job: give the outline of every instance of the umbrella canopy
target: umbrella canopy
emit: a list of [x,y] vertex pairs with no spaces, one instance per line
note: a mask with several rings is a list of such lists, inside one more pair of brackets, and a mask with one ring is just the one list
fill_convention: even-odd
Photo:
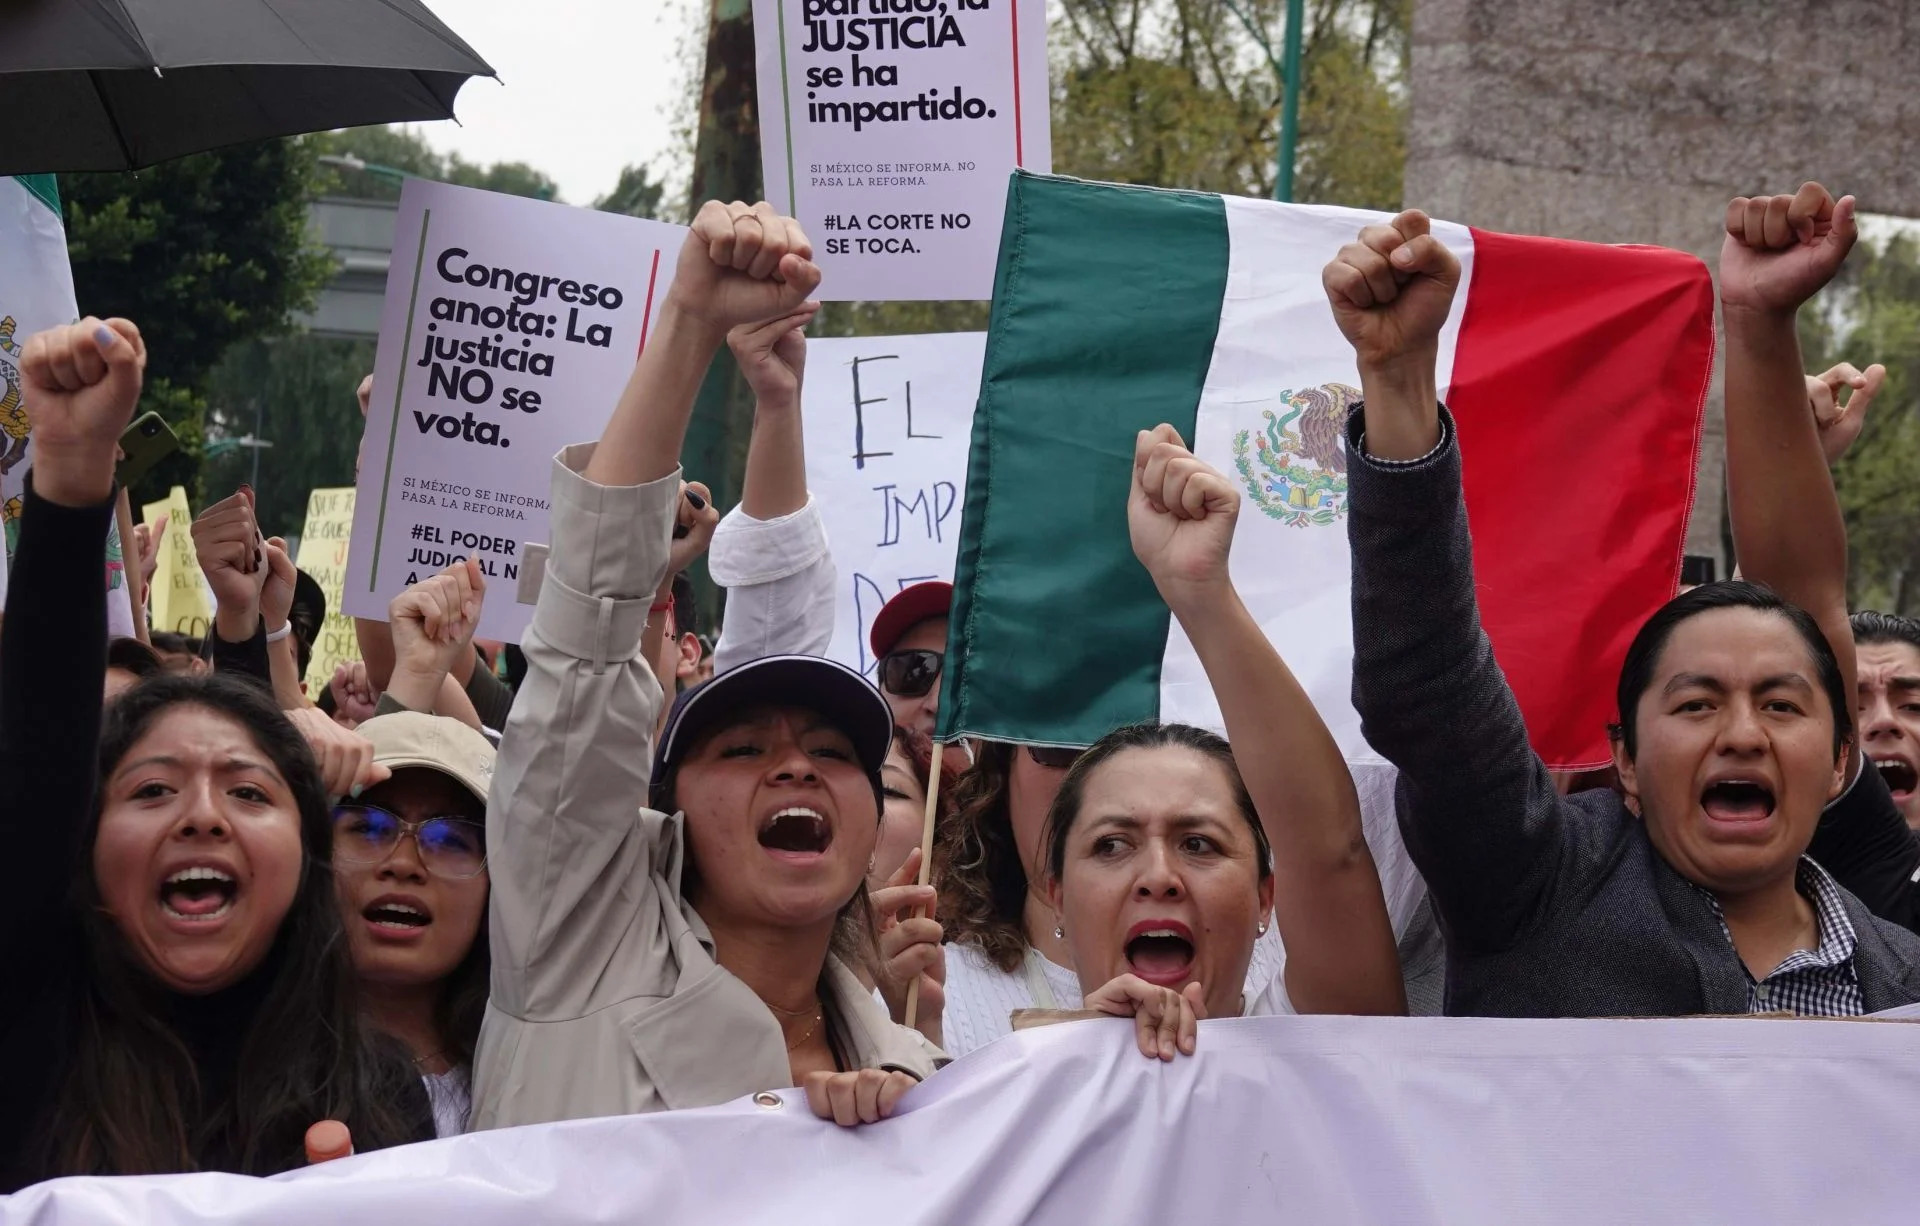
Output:
[[6,0],[0,14],[0,174],[136,169],[191,152],[309,131],[401,121],[452,118],[454,98],[469,76],[494,74],[490,66],[417,0]]

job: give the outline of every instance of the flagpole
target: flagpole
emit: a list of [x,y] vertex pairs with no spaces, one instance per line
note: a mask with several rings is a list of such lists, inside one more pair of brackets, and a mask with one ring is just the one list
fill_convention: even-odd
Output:
[[[921,853],[917,885],[924,886],[929,884],[941,774],[943,745],[935,740],[932,744],[927,795],[922,836],[920,847]],[[920,975],[915,975],[909,986],[904,1015],[904,1025],[910,1029],[915,1026],[919,1001]],[[917,905],[914,910],[914,918],[920,918],[925,912]]]

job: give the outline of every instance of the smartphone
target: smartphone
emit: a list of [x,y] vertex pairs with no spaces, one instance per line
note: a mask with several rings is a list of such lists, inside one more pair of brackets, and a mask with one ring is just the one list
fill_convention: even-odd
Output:
[[116,466],[116,477],[122,489],[129,488],[160,461],[181,448],[177,437],[158,412],[148,412],[132,422],[122,435],[119,444],[124,456]]

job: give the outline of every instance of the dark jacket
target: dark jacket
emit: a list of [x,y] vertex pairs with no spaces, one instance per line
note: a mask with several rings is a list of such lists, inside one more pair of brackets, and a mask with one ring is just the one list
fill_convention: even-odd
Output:
[[[1616,793],[1597,790],[1562,799],[1529,743],[1522,717],[1479,622],[1459,455],[1451,417],[1442,409],[1442,443],[1433,455],[1412,465],[1392,465],[1366,459],[1360,443],[1362,415],[1356,406],[1348,427],[1355,701],[1367,740],[1400,769],[1397,810],[1407,848],[1425,877],[1448,947],[1447,1014],[1543,1017],[1654,1016],[1747,1012],[1747,976],[1706,895],[1666,863]],[[1876,918],[1850,893],[1844,901],[1857,935],[1855,968],[1868,1012],[1920,1001],[1920,936]],[[1848,796],[1847,806],[1892,806],[1883,785],[1872,771]]]

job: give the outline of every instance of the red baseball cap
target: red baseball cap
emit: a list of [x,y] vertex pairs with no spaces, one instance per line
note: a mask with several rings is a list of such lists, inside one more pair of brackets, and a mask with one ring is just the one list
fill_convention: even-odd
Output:
[[902,590],[886,602],[871,625],[869,642],[875,659],[883,658],[915,625],[932,618],[948,616],[953,590],[952,583],[937,580],[917,583]]

